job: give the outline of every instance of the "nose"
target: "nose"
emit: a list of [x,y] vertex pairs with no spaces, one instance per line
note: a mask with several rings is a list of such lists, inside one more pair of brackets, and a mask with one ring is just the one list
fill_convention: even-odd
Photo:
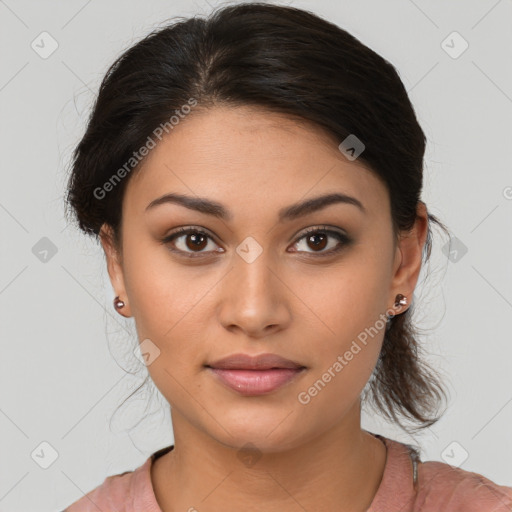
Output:
[[238,331],[251,338],[259,339],[288,327],[291,321],[290,299],[293,295],[275,263],[270,261],[264,251],[257,259],[249,263],[236,254],[233,259],[233,268],[221,283],[218,310],[218,319],[224,328],[232,332]]

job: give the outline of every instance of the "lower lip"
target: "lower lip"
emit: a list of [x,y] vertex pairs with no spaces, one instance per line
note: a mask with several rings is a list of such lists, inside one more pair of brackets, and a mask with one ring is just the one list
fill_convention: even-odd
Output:
[[255,396],[269,393],[279,388],[290,381],[305,370],[305,368],[295,369],[246,370],[219,369],[208,367],[209,370],[216,374],[225,385],[237,392],[245,396]]

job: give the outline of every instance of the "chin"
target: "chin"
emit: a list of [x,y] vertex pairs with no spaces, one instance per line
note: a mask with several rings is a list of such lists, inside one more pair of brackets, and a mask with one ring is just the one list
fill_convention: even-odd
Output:
[[236,451],[238,456],[243,456],[247,453],[249,455],[255,454],[253,455],[276,453],[284,452],[296,447],[296,443],[290,442],[290,440],[285,444],[280,439],[276,440],[269,439],[266,433],[261,432],[260,435],[251,435],[246,432],[239,435],[233,435],[232,437],[226,436],[221,439],[217,439],[218,442]]
[[[239,410],[237,417],[230,423],[228,415],[223,416],[222,427],[218,425],[214,425],[215,433],[210,431],[210,435],[216,439],[219,443],[237,450],[247,447],[247,449],[254,449],[266,453],[273,453],[282,452],[295,447],[300,441],[304,434],[296,431],[297,426],[288,420],[294,415],[281,414],[278,416],[274,413],[266,416],[261,414],[255,415],[247,415]],[[242,422],[240,416],[243,415]]]

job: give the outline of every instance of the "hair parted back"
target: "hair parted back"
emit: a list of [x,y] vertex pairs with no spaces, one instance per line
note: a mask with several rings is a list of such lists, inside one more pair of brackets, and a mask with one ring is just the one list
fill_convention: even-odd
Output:
[[[350,134],[355,134],[366,146],[358,159],[385,182],[389,194],[394,234],[410,230],[414,225],[423,182],[423,162],[426,140],[404,86],[394,66],[341,28],[305,10],[265,3],[244,3],[217,8],[209,17],[182,18],[152,32],[121,55],[109,68],[103,80],[84,135],[74,152],[66,200],[81,230],[97,237],[103,224],[111,226],[116,244],[120,244],[120,234],[123,191],[140,164],[101,199],[94,192],[131,158],[158,126],[164,123],[192,97],[198,102],[190,114],[216,106],[253,106],[315,124],[340,143]],[[439,420],[435,416],[445,393],[434,371],[421,359],[417,332],[411,321],[410,308],[392,318],[369,388],[368,400],[389,419],[403,427],[400,416],[417,424],[416,429],[426,428]],[[446,230],[445,226],[429,212],[429,228],[423,256],[425,261],[430,257],[432,241],[431,222]]]

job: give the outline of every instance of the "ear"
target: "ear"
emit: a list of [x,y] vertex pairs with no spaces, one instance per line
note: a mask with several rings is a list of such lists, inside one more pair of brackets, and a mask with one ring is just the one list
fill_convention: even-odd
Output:
[[125,287],[123,270],[120,250],[116,246],[112,229],[109,225],[103,224],[100,230],[99,235],[101,244],[105,253],[108,273],[115,295],[120,297],[120,299],[126,304],[122,309],[118,311],[122,316],[129,317],[131,316],[131,312]]
[[[423,249],[426,239],[428,231],[428,214],[425,202],[419,201],[417,208],[417,217],[413,228],[409,231],[401,234],[397,245],[392,286],[390,291],[392,295],[389,299],[390,307],[393,307],[395,300],[396,294],[402,294],[406,296],[410,305],[414,290],[416,286],[419,275],[421,269]],[[399,306],[396,314],[404,312],[409,306]]]

